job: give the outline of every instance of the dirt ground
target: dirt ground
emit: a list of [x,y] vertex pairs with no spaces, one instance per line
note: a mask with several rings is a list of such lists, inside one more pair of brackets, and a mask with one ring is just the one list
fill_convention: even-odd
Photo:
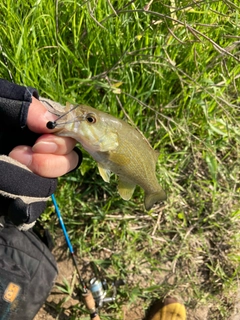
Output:
[[[80,304],[79,297],[72,297],[68,299],[61,305],[64,310],[61,314],[59,314],[57,306],[64,298],[69,297],[67,294],[63,294],[57,287],[59,285],[63,284],[66,279],[70,283],[76,280],[75,268],[73,264],[72,259],[66,254],[67,250],[64,243],[65,241],[61,236],[57,243],[56,248],[52,251],[57,261],[59,273],[55,283],[56,286],[54,287],[44,306],[40,310],[34,319],[35,320],[55,320],[56,318],[60,320],[70,320],[70,315],[68,309],[75,305]],[[140,320],[144,318],[144,311],[142,307],[141,308],[137,302],[135,307],[132,306],[128,308],[128,306],[123,306],[122,312],[123,316],[123,319]],[[88,263],[88,261],[85,262]]]
[[[64,239],[61,237],[57,240],[56,247],[53,252],[58,263],[59,274],[56,280],[56,285],[53,289],[44,306],[40,310],[34,319],[35,320],[68,320],[73,319],[69,311],[74,305],[78,305],[82,303],[77,296],[65,294],[56,287],[62,285],[66,279],[68,283],[76,283],[77,279],[75,269],[72,262],[72,259],[67,256],[67,249],[64,244]],[[122,320],[143,320],[145,315],[145,310],[140,299],[130,306],[126,305],[122,306]],[[209,320],[209,312],[212,306],[210,305],[203,305],[193,310],[187,309],[187,320]],[[235,303],[231,317],[225,320],[240,320],[240,283],[239,288],[235,298]],[[83,315],[83,319],[90,319],[87,314]]]

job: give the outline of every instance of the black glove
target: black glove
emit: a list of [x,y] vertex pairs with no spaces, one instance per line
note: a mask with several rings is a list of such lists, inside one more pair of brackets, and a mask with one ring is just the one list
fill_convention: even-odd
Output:
[[[33,173],[26,167],[6,156],[12,149],[18,145],[25,145],[32,146],[40,135],[30,131],[26,125],[28,110],[32,100],[32,95],[39,99],[37,91],[33,88],[16,85],[4,80],[0,79],[0,216],[7,216],[15,224],[26,229],[30,228],[32,224],[40,215],[44,211],[48,197],[55,191],[57,184],[57,179],[43,178]],[[80,150],[76,148],[74,150],[78,153],[79,159],[78,165],[75,169],[81,164],[82,158],[82,154]]]
[[44,178],[33,173],[25,166],[7,156],[0,156],[0,208],[0,215],[5,215],[16,225],[29,224],[29,228],[32,222],[36,220],[45,209],[48,198],[55,190],[57,186],[57,179]]
[[40,135],[32,132],[28,129],[26,125],[28,112],[29,107],[32,101],[32,96],[38,99],[39,97],[36,89],[30,87],[26,87],[14,84],[0,78],[0,154],[8,155],[13,148],[18,145],[25,145],[32,146],[36,140]]

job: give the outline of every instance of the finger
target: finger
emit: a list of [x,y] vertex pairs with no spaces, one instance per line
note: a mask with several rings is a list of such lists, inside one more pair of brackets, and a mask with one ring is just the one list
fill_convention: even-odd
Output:
[[47,122],[56,120],[57,116],[49,112],[45,107],[40,101],[33,97],[32,98],[32,103],[30,104],[27,119],[27,125],[30,130],[37,133],[51,133],[58,130],[51,130],[46,127]]
[[25,165],[33,172],[43,177],[53,178],[61,176],[74,169],[75,169],[79,161],[78,155],[75,151],[71,151],[70,153],[63,155],[48,154],[47,156],[44,154],[36,153],[32,151],[31,147],[25,146],[18,146],[12,150],[9,156],[16,160]]
[[33,159],[31,164],[28,168],[37,174],[38,174],[44,177],[47,177],[52,178],[61,176],[76,168],[76,167],[78,163],[78,156],[76,152],[75,151],[71,151],[71,152],[65,155],[61,155],[49,154],[47,158],[44,154],[33,153]]
[[76,144],[76,142],[74,139],[67,137],[61,137],[51,134],[45,134],[41,136],[37,139],[37,140],[32,148],[33,153],[51,154],[55,154],[62,155],[70,153]]

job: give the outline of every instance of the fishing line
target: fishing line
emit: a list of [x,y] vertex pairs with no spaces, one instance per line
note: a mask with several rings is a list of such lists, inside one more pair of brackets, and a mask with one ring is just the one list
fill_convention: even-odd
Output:
[[[54,107],[46,100],[45,100],[40,97],[40,102],[43,102],[53,109],[55,111]],[[53,114],[57,116],[59,116],[59,114],[52,111],[48,110],[51,114]]]
[[56,123],[57,119],[56,121],[49,121],[46,125],[48,129],[54,129],[55,127],[63,125],[73,123],[77,121],[75,120],[71,120],[64,122]]
[[79,105],[79,104],[75,106],[71,109],[66,112],[60,116],[55,120],[53,121],[49,121],[46,125],[48,129],[53,129],[57,126],[62,124],[66,124],[75,122],[74,120],[72,121],[65,122],[61,123],[57,123],[57,121],[65,116],[74,110],[81,105]]

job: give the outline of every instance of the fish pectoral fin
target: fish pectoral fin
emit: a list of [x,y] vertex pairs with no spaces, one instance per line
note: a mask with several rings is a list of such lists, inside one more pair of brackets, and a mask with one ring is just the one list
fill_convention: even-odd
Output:
[[133,183],[125,180],[121,180],[120,178],[118,185],[118,191],[120,195],[124,200],[128,200],[132,197],[134,190],[136,186],[137,185]]
[[98,164],[98,169],[101,176],[105,182],[109,183],[110,179],[110,177],[111,171],[105,168],[99,163]]
[[116,130],[116,129],[110,127],[105,131],[103,131],[102,135],[99,135],[98,138],[99,151],[104,152],[108,152],[116,150],[119,146],[119,136]]
[[167,199],[166,193],[162,190],[158,190],[160,191],[154,193],[146,194],[144,201],[145,206],[146,210],[150,210],[154,204],[158,202],[162,202]]
[[157,150],[153,150],[154,152],[154,158],[156,162],[157,162],[160,154]]
[[116,150],[118,148],[119,144],[118,138],[118,134],[113,131],[110,132],[107,132],[107,139],[105,134],[104,134],[101,139],[100,137],[98,143],[100,147],[99,150],[99,151],[104,152],[108,152],[114,150]]

